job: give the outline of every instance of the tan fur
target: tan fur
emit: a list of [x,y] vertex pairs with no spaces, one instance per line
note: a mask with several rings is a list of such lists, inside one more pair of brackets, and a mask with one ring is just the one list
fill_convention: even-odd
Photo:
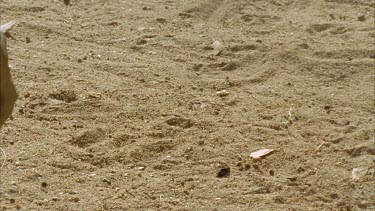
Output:
[[9,117],[12,114],[15,102],[18,96],[16,89],[11,76],[10,71],[8,64],[8,57],[6,45],[6,35],[16,22],[10,22],[0,26],[0,128],[5,122]]

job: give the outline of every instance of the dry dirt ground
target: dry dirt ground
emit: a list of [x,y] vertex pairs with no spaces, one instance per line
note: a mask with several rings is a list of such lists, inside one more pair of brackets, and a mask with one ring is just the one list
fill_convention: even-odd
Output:
[[[13,75],[20,94],[13,116],[1,130],[1,137],[0,172],[0,210],[267,210],[375,210],[374,76],[375,60],[374,2],[369,0],[175,0],[71,0],[71,6],[65,6],[61,0],[1,0],[1,23],[17,19],[17,24],[13,29],[14,40],[8,39],[9,57]],[[276,149],[273,153],[261,159],[252,159],[249,153],[263,148]],[[215,53],[211,45],[216,39],[225,47],[220,53]]]

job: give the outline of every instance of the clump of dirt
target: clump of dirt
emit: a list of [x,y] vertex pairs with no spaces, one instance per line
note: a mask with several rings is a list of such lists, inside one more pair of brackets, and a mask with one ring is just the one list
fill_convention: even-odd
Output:
[[76,145],[80,147],[87,147],[92,144],[98,142],[103,141],[101,140],[105,137],[105,133],[103,129],[101,128],[96,128],[89,130],[81,131],[71,140],[71,144]]
[[78,98],[74,91],[72,90],[60,90],[49,94],[49,96],[50,98],[66,102],[68,103],[76,101]]

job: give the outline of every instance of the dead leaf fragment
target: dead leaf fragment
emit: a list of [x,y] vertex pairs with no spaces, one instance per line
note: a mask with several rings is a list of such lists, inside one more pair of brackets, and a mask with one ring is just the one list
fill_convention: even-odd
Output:
[[217,41],[214,41],[212,45],[211,45],[213,49],[213,52],[212,52],[215,56],[219,55],[224,48],[224,47],[220,42],[216,40]]
[[255,159],[258,159],[262,157],[266,156],[270,154],[274,151],[276,150],[273,149],[262,149],[251,153],[250,156]]
[[365,176],[367,174],[368,170],[367,168],[353,168],[352,171],[352,179],[354,180],[358,180]]

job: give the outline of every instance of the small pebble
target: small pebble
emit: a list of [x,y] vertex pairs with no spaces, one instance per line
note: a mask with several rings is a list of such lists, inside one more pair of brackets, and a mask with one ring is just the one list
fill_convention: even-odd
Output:
[[70,199],[72,200],[71,201],[75,202],[79,202],[80,201],[79,197],[74,197]]
[[230,95],[228,94],[230,93],[225,90],[221,90],[223,91],[219,91],[215,93],[220,97],[224,97],[228,95]]

